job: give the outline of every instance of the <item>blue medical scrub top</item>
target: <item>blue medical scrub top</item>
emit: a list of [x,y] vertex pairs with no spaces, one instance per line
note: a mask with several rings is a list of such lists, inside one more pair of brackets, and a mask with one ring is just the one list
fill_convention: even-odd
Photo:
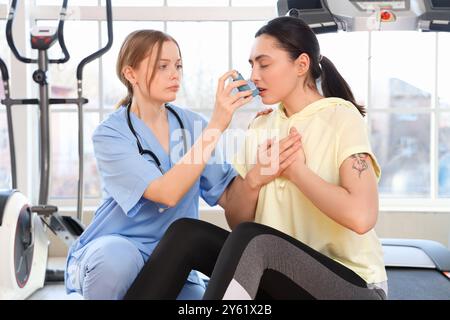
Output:
[[[93,142],[95,155],[104,190],[105,199],[97,210],[91,223],[69,249],[68,261],[71,255],[78,256],[82,254],[84,246],[98,237],[109,235],[119,235],[131,240],[144,255],[150,255],[171,223],[178,219],[185,217],[199,219],[199,199],[200,195],[210,206],[216,205],[220,197],[230,182],[237,174],[230,164],[225,163],[220,152],[216,150],[199,178],[192,187],[177,205],[162,212],[158,210],[164,206],[143,198],[143,194],[150,183],[162,175],[155,162],[149,155],[140,155],[136,143],[136,139],[130,130],[127,123],[126,107],[122,106],[115,111],[97,127],[93,135]],[[163,171],[167,172],[184,155],[182,135],[178,135],[180,141],[170,141],[170,150],[176,148],[179,152],[167,154],[154,135],[144,122],[131,112],[131,121],[143,148],[153,151],[160,160]],[[188,149],[195,142],[208,123],[201,115],[191,111],[171,105],[180,117],[187,131],[187,137]],[[168,112],[169,129],[171,133],[180,128],[178,121],[172,113]],[[201,281],[197,273],[193,271],[189,275],[188,280],[195,283]]]

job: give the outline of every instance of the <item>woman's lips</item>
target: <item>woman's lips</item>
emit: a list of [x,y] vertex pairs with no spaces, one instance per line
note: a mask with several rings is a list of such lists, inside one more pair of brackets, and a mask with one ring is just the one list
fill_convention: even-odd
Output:
[[178,86],[171,86],[173,87],[169,87],[168,90],[173,91],[175,92],[179,90],[180,87]]
[[259,92],[259,93],[260,96],[264,96],[266,94],[267,90],[267,89],[262,88],[258,88]]

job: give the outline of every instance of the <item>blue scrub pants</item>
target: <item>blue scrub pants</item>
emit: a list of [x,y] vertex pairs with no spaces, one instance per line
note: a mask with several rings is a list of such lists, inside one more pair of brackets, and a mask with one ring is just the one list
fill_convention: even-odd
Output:
[[[148,258],[148,256],[142,253],[135,247],[133,243],[124,237],[112,235],[97,238],[83,248],[83,251],[79,257],[72,256],[68,263],[66,285],[67,287],[76,291],[86,299],[91,300],[113,300],[122,299]],[[202,285],[188,281],[187,280],[176,300],[201,300],[206,288],[206,284]]]

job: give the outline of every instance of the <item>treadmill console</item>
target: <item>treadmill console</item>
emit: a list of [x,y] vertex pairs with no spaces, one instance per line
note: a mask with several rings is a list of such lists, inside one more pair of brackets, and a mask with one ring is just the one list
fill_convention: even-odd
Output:
[[419,17],[418,29],[424,31],[439,31],[450,32],[450,0],[425,0],[424,3],[426,12]]
[[359,0],[327,0],[331,13],[342,23],[342,29],[346,31],[375,31],[398,30],[416,30],[419,15],[425,12],[423,4],[421,4],[422,0],[393,0],[389,1]]
[[313,31],[317,34],[324,33],[337,32],[338,26],[333,16],[327,6],[326,0],[310,0],[306,1],[298,0],[279,0],[277,3],[278,16],[291,16],[299,18],[306,22]]
[[340,29],[346,31],[392,31],[405,30],[436,31],[450,32],[450,0],[302,0],[278,0],[277,7],[279,16],[287,15],[297,17],[305,21],[312,28],[315,33],[320,33],[335,32]]
[[348,0],[360,11],[366,11],[373,10],[377,8],[381,8],[385,9],[398,11],[403,10],[409,10],[410,6],[410,4],[409,0],[393,0],[389,1],[369,0]]

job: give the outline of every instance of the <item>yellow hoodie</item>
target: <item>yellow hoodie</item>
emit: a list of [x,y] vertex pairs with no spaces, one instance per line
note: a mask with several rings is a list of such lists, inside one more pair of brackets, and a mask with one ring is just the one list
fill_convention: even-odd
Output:
[[[243,178],[256,162],[257,146],[274,137],[281,139],[287,136],[291,127],[295,127],[302,136],[302,141],[306,159],[306,165],[316,174],[329,183],[340,185],[339,169],[344,160],[356,153],[366,153],[371,156],[376,175],[379,180],[381,171],[370,145],[367,129],[362,116],[353,104],[340,98],[324,98],[309,105],[299,112],[288,118],[285,114],[281,105],[270,114],[256,118],[251,124],[242,151],[236,155],[233,165]],[[384,265],[382,248],[374,229],[362,236],[332,220],[311,203],[294,184],[284,178],[278,178],[261,188],[256,211],[255,221],[275,228],[295,238],[349,268],[363,278],[368,284],[384,282],[387,278]]]

